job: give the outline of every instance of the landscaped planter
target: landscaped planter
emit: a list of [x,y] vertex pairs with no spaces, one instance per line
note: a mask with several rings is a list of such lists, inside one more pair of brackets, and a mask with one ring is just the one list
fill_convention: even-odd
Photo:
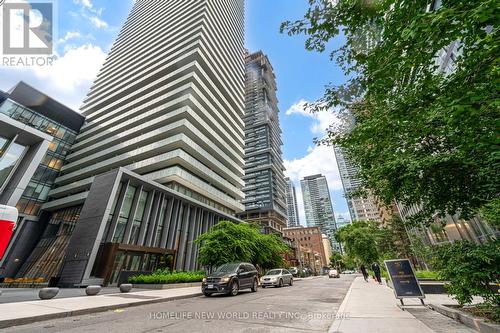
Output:
[[155,289],[153,290],[168,289],[182,288],[191,287],[201,287],[201,282],[191,282],[189,283],[183,283],[163,284],[133,284],[133,287],[139,289]]
[[466,312],[460,310],[459,308],[442,305],[430,304],[428,307],[448,317],[458,321],[471,328],[479,332],[484,333],[500,333],[500,325],[495,323],[489,322],[484,319],[476,317]]

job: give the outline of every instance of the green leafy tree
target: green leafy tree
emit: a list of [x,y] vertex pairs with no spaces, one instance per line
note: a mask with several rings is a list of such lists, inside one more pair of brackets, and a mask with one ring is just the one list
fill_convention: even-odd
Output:
[[[344,85],[327,87],[323,98],[311,105],[314,111],[337,109],[347,119],[354,118],[355,126],[341,127],[331,127],[328,136],[319,143],[341,145],[354,163],[359,166],[364,185],[388,205],[395,198],[406,204],[419,204],[424,208],[418,217],[420,221],[427,220],[436,212],[442,215],[460,212],[464,219],[483,209],[488,220],[498,223],[500,212],[498,201],[500,190],[499,110],[500,10],[497,0],[473,0],[467,1],[443,0],[440,9],[426,10],[433,1],[427,0],[404,1],[398,0],[309,0],[310,6],[302,20],[283,22],[281,30],[291,35],[303,34],[307,36],[305,45],[308,50],[325,51],[333,39],[342,36],[344,42],[340,48],[332,51],[331,56],[343,68],[349,79]],[[444,72],[436,60],[443,53],[453,51],[454,60]]]
[[216,267],[226,263],[242,261],[249,262],[253,259],[256,248],[255,240],[257,231],[252,226],[245,224],[237,224],[227,221],[222,221],[212,227],[210,231],[201,235],[195,242],[200,244],[199,255],[199,262],[204,265]]
[[217,267],[223,264],[233,262],[250,262],[260,266],[264,269],[283,266],[283,262],[282,255],[289,250],[288,246],[280,239],[274,235],[261,234],[256,226],[246,223],[236,224],[229,221],[222,221],[212,227],[210,231],[201,235],[195,242],[200,245],[199,254],[199,262],[203,265]]
[[264,234],[258,233],[256,239],[255,246],[256,244],[256,250],[252,258],[252,263],[256,264],[263,268],[263,269],[267,269],[279,267],[283,267],[284,261],[282,255],[283,254],[289,251],[288,246],[277,236],[273,234]]
[[340,268],[344,267],[343,259],[341,254],[339,252],[333,251],[329,259],[330,261],[330,267]]
[[338,241],[344,244],[344,247],[348,255],[359,263],[370,264],[378,260],[380,255],[377,242],[379,230],[374,222],[360,221],[355,221],[350,224],[341,228],[337,231],[335,236]]

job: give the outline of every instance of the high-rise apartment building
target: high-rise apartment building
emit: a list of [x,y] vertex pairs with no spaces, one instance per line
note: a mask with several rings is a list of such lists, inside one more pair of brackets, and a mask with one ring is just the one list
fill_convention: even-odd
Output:
[[296,189],[293,183],[289,177],[285,177],[285,185],[286,185],[285,189],[287,209],[287,227],[296,227],[300,226],[297,201],[296,194]]
[[381,221],[381,218],[377,202],[373,196],[369,194],[365,197],[353,196],[352,193],[358,190],[362,189],[361,180],[358,175],[358,169],[349,159],[340,147],[334,147],[335,155],[348,207],[351,218],[352,221],[359,220]]
[[332,203],[326,177],[320,174],[308,176],[301,180],[301,185],[307,226],[310,227],[316,226],[320,228],[322,234],[326,234],[333,242],[333,237],[336,230],[336,226]]
[[286,225],[286,208],[284,170],[281,148],[282,144],[278,104],[276,93],[276,81],[272,66],[266,55],[260,51],[255,53],[246,55],[245,60],[246,73],[245,84],[245,177],[244,198],[245,212],[239,215],[241,219],[259,223],[265,233],[273,232],[280,234]]
[[127,278],[122,272],[148,271],[164,266],[179,270],[190,270],[199,268],[194,240],[221,219],[235,220],[234,216],[243,210],[244,122],[244,0],[220,1],[203,0],[159,1],[136,0],[81,108],[86,121],[56,182],[57,187],[48,194],[53,199],[42,207],[51,214],[48,228],[29,260],[25,263],[20,274],[27,277],[56,278],[62,286],[86,285],[90,283],[115,284]]
[[342,216],[341,215],[336,217],[336,223],[337,229],[339,229],[350,224],[352,222],[346,219]]

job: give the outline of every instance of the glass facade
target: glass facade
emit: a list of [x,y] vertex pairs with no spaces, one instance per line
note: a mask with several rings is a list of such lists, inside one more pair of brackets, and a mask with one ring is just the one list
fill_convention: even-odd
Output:
[[53,137],[46,154],[27,187],[17,205],[20,214],[33,215],[38,215],[41,205],[47,201],[49,191],[53,186],[55,180],[59,173],[59,171],[64,164],[65,157],[69,152],[71,146],[75,141],[77,133],[66,127],[32,110],[22,106],[7,98],[0,106],[0,112],[14,119],[43,132],[47,133]]
[[22,158],[26,150],[25,146],[18,144],[14,142],[10,139],[0,136],[0,191],[6,182],[18,163]]

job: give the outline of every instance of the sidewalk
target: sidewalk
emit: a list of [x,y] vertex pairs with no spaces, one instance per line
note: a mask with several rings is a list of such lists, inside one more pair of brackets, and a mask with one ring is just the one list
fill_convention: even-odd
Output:
[[0,328],[4,328],[39,321],[110,310],[126,307],[169,301],[179,299],[194,297],[201,295],[201,291],[199,287],[185,288],[131,292],[82,297],[58,298],[47,300],[28,301],[4,304],[0,304]]
[[400,302],[394,296],[393,290],[384,285],[380,285],[371,281],[367,284],[362,277],[357,277],[352,284],[341,305],[338,311],[339,314],[345,314],[347,318],[342,318],[336,319],[330,328],[329,333],[337,332],[348,333],[356,333],[360,332],[369,333],[399,333],[403,332],[408,333],[433,333],[435,332],[424,324],[407,311],[403,311],[396,305]]

